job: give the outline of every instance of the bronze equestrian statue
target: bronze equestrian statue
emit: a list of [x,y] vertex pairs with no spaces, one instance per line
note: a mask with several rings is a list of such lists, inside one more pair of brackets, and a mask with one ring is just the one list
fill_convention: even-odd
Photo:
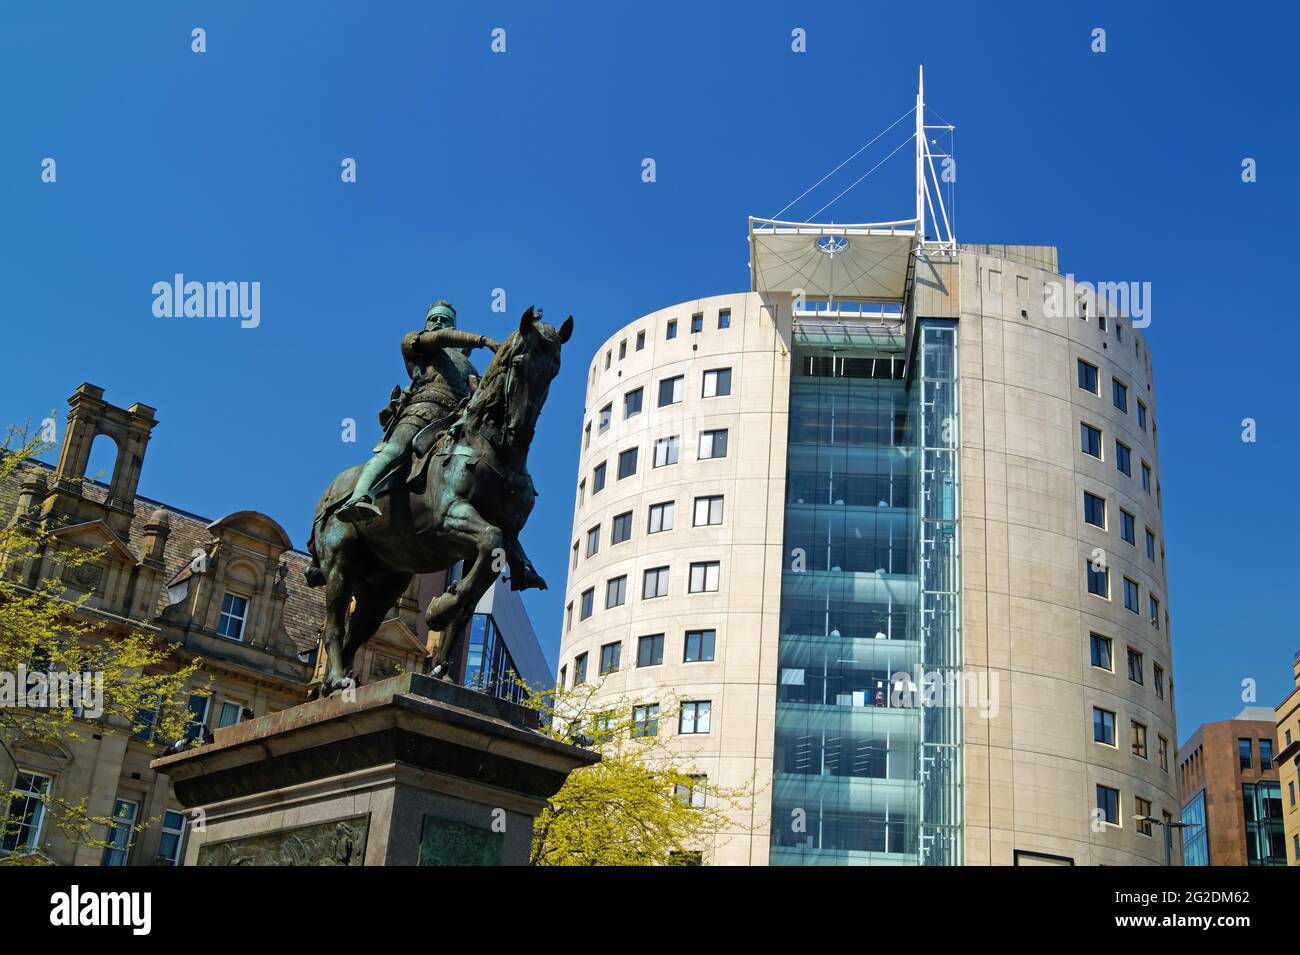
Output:
[[[431,673],[448,678],[453,645],[483,594],[508,566],[512,590],[546,587],[517,540],[538,496],[525,463],[540,411],[560,364],[560,350],[573,333],[571,315],[558,329],[542,322],[531,306],[522,316],[518,329],[502,343],[456,330],[454,309],[441,301],[428,309],[425,330],[404,336],[401,349],[412,383],[379,414],[386,433],[369,462],[351,467],[336,476],[318,503],[308,547],[313,561],[305,573],[310,586],[326,586],[325,673],[318,694],[323,697],[357,683],[352,663],[359,648],[370,638],[416,574],[436,572],[465,561],[463,578],[431,601],[425,616],[430,629],[444,634],[430,661]],[[476,386],[474,371],[463,350],[484,346],[496,352]]]

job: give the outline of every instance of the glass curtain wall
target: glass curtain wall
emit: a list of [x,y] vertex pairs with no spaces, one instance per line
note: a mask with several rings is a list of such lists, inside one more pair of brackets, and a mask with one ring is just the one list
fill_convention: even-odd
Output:
[[469,628],[469,638],[467,647],[464,686],[513,702],[520,702],[525,696],[524,688],[517,678],[515,664],[493,619],[489,614],[478,613],[473,615]]

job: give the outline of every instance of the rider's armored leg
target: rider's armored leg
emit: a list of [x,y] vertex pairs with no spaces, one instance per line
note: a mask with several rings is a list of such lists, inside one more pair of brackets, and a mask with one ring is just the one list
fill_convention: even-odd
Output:
[[352,495],[340,508],[338,512],[339,518],[350,523],[362,523],[380,515],[381,511],[376,505],[370,492],[376,481],[393,466],[402,453],[402,446],[391,439],[383,444],[380,449],[365,465],[358,479]]

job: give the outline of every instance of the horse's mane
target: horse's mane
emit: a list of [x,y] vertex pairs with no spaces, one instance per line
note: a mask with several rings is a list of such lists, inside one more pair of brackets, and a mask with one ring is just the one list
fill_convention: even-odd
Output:
[[469,400],[462,419],[476,430],[480,430],[485,418],[499,418],[499,412],[504,410],[506,396],[504,391],[506,378],[510,363],[521,347],[522,342],[520,333],[517,329],[500,344]]

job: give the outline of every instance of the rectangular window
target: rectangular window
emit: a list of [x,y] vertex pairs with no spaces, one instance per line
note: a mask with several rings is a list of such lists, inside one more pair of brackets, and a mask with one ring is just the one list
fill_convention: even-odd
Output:
[[720,561],[690,563],[689,589],[690,593],[716,592],[719,588]]
[[1242,770],[1249,770],[1252,768],[1252,741],[1248,738],[1239,738],[1239,765]]
[[579,558],[579,541],[575,540],[572,546],[572,560],[571,567],[576,568]]
[[1113,673],[1112,639],[1098,634],[1092,633],[1090,637],[1092,666]]
[[1099,394],[1098,378],[1098,368],[1080,358],[1077,363],[1078,371],[1078,387],[1094,395]]
[[618,360],[623,361],[626,355],[627,345],[626,339],[620,341],[619,347]]
[[1124,541],[1134,546],[1136,539],[1135,520],[1135,516],[1121,508],[1121,536]]
[[1165,696],[1164,669],[1158,664],[1153,663],[1153,686],[1157,697],[1163,700]]
[[676,319],[671,319],[667,321],[665,338],[671,340],[677,338],[677,331],[678,323]]
[[579,620],[587,620],[592,614],[594,609],[594,587],[584,590],[580,597],[580,605]]
[[718,396],[725,396],[731,394],[731,368],[704,371],[702,396],[706,398]]
[[1141,477],[1143,490],[1149,494],[1151,490],[1151,469],[1144,460],[1141,464]]
[[1131,721],[1131,748],[1133,755],[1143,759],[1148,759],[1147,738],[1147,726],[1136,721]]
[[727,429],[701,431],[699,439],[698,459],[726,458],[727,454],[728,433]]
[[611,365],[612,353],[610,350],[607,350],[605,357],[604,365],[605,369],[609,369]]
[[1137,402],[1137,420],[1140,428],[1144,433],[1146,430],[1147,409],[1145,404],[1139,399]]
[[589,558],[595,555],[599,551],[601,525],[597,524],[588,530],[586,544],[585,556]]
[[711,701],[691,701],[682,703],[679,718],[679,734],[683,735],[698,734],[706,734],[710,731],[711,713]]
[[1084,516],[1085,522],[1103,529],[1106,527],[1105,499],[1085,491],[1084,496],[1085,511]]
[[1131,449],[1121,441],[1115,440],[1116,454],[1116,469],[1127,476],[1131,476]]
[[731,321],[731,313],[730,309],[719,309],[717,326],[720,330],[729,328]]
[[627,578],[625,574],[607,581],[606,596],[606,609],[611,609],[623,605],[626,599],[626,590]]
[[1145,531],[1146,555],[1151,561],[1155,562],[1155,535],[1148,527]]
[[574,686],[582,685],[586,682],[588,656],[585,652],[574,658]]
[[1151,812],[1151,801],[1135,796],[1134,802],[1135,816],[1140,817],[1136,821],[1136,830],[1139,834],[1150,837],[1152,833]]
[[618,464],[617,479],[620,480],[635,474],[637,470],[638,456],[638,448],[634,447],[620,452],[618,459]]
[[567,673],[567,666],[561,666],[559,673],[558,686],[562,689],[566,687]]
[[625,420],[638,414],[642,411],[643,401],[643,388],[639,387],[630,391],[624,395],[624,416]]
[[587,422],[584,427],[584,433],[583,446],[584,450],[588,449],[590,445],[591,429],[591,422]]
[[1158,734],[1158,759],[1161,771],[1168,772],[1168,765],[1169,743],[1168,739]]
[[649,511],[648,533],[652,534],[673,530],[675,506],[674,502],[664,502],[650,506]]
[[1261,771],[1266,771],[1271,769],[1273,765],[1272,740],[1266,739],[1260,739],[1258,742],[1259,747],[1260,767]]
[[1096,807],[1101,820],[1111,825],[1119,826],[1119,791],[1097,783],[1096,788]]
[[116,799],[112,816],[113,820],[101,860],[101,867],[119,867],[127,865],[135,834],[135,825],[140,805],[129,800]]
[[1128,679],[1136,684],[1140,685],[1144,685],[1144,665],[1143,656],[1140,652],[1128,647],[1127,654]]
[[162,824],[162,833],[159,845],[157,860],[160,864],[171,866],[179,866],[180,862],[185,830],[185,816],[179,812],[168,810],[164,812]]
[[600,653],[600,659],[599,674],[603,676],[617,671],[619,667],[621,648],[621,642],[612,642],[601,646]]
[[19,768],[9,799],[8,810],[0,836],[0,853],[20,853],[37,850],[40,844],[46,812],[46,804],[52,788],[52,777]]
[[643,350],[645,343],[645,331],[638,331],[636,338],[635,350],[638,351]]
[[657,468],[677,464],[679,457],[679,437],[675,435],[655,440],[654,448],[654,461],[653,466]]
[[1126,385],[1117,379],[1112,378],[1112,399],[1115,407],[1125,413],[1128,413],[1128,390]]
[[1109,599],[1109,570],[1105,567],[1098,568],[1091,562],[1085,562],[1088,590],[1090,594]]
[[1106,745],[1115,746],[1115,713],[1098,707],[1093,707],[1094,741]]
[[647,737],[657,735],[659,715],[659,704],[654,704],[635,706],[633,710],[633,737]]
[[1129,578],[1124,577],[1124,608],[1136,614],[1140,612],[1139,602],[1140,600],[1140,589],[1138,583]]
[[624,542],[630,539],[632,530],[632,512],[629,511],[616,515],[613,519],[612,523],[611,544],[616,544]]
[[684,662],[704,662],[713,661],[715,656],[716,630],[701,630],[687,631],[685,635]]
[[696,313],[692,315],[690,322],[690,330],[692,334],[694,334],[702,332],[703,324],[703,313]]
[[[573,620],[573,602],[569,602],[566,607],[565,616],[565,629],[566,633],[571,632]],[[560,686],[563,686],[562,681]]]
[[668,580],[669,568],[665,566],[645,570],[643,576],[643,599],[649,599],[666,596],[668,592]]
[[585,478],[579,483],[578,490],[578,504],[580,505],[584,503],[586,486],[586,480]]
[[1085,423],[1081,423],[1081,451],[1097,458],[1101,459],[1101,430]]
[[1149,594],[1149,606],[1150,622],[1153,628],[1160,630],[1160,604],[1158,598]]
[[664,407],[683,401],[684,376],[679,375],[671,378],[664,379],[659,382],[658,399],[658,407]]
[[609,430],[612,420],[612,404],[607,404],[598,411],[598,425],[597,429],[599,434],[603,434]]
[[248,599],[227,592],[223,597],[217,633],[221,636],[236,640],[242,640],[244,628],[247,616]]
[[664,644],[664,633],[641,636],[638,640],[637,668],[645,667],[662,665]]
[[714,495],[695,498],[694,509],[694,526],[700,526],[721,525],[723,521],[723,495]]
[[703,808],[706,804],[706,789],[707,775],[691,775],[689,784],[685,783],[675,783],[674,788],[674,794],[682,804],[697,808]]
[[235,725],[243,720],[245,704],[235,701],[228,700],[223,702],[218,715],[217,728],[223,728]]
[[604,489],[606,482],[607,465],[604,461],[593,468],[593,495]]

